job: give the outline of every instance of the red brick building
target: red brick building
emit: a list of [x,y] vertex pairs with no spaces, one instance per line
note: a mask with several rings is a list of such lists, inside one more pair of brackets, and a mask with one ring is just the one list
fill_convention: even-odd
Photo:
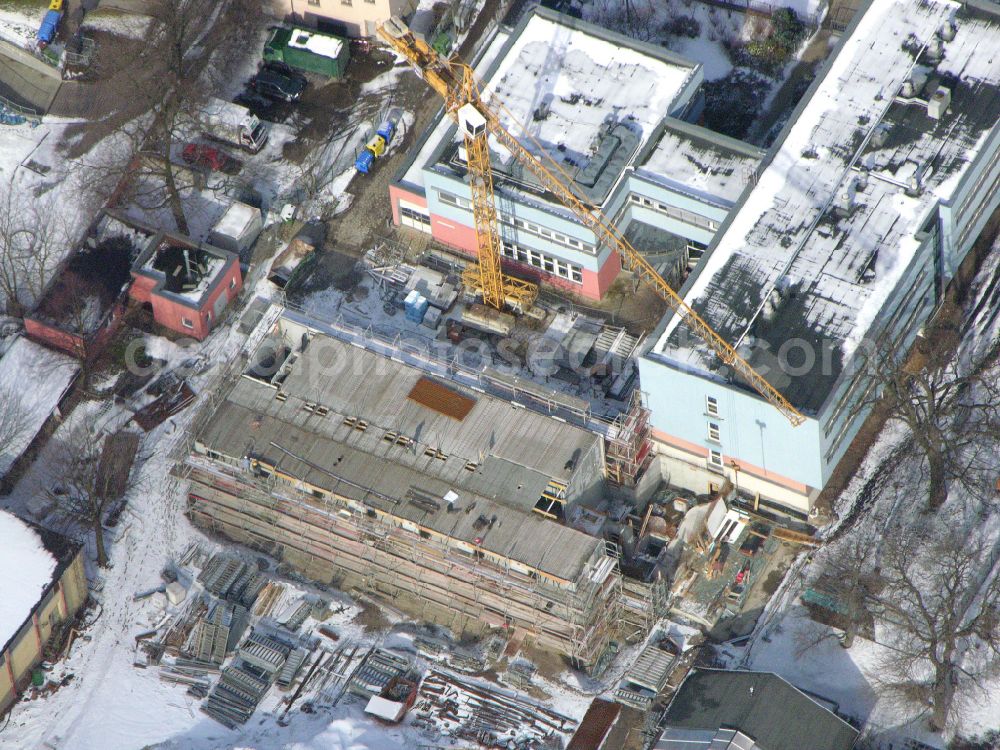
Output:
[[174,331],[202,340],[207,336],[231,301],[240,293],[243,281],[238,256],[230,252],[174,234],[161,232],[157,234],[136,260],[131,270],[133,281],[128,293],[132,299],[149,306],[157,323]]

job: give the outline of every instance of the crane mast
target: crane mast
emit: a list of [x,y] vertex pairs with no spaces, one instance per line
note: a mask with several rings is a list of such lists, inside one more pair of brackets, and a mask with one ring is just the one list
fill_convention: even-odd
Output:
[[[397,52],[407,59],[418,74],[444,98],[446,112],[460,123],[465,140],[480,258],[478,269],[473,269],[475,281],[482,290],[485,302],[496,307],[497,289],[502,289],[512,307],[524,309],[531,303],[516,305],[518,283],[532,288],[520,294],[533,301],[538,290],[533,285],[505,276],[500,267],[501,247],[493,189],[488,140],[490,134],[540,181],[541,186],[550,192],[594,234],[598,242],[616,251],[625,267],[651,286],[688,327],[708,345],[722,362],[730,367],[760,395],[782,413],[794,427],[802,424],[806,418],[677,294],[652,266],[599,210],[584,203],[567,184],[573,181],[536,141],[538,152],[548,162],[547,166],[506,129],[492,109],[481,100],[480,87],[470,66],[456,58],[445,60],[431,47],[414,36],[401,20],[393,18],[378,28],[379,35]],[[466,131],[466,124],[474,123],[475,134]],[[491,301],[487,296],[490,283],[493,296]]]

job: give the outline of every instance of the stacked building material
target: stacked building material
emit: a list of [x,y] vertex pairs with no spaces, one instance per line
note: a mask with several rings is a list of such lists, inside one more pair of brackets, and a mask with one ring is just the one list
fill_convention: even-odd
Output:
[[210,694],[202,710],[210,716],[229,728],[245,723],[253,713],[257,705],[267,692],[271,683],[270,676],[266,671],[260,670],[242,661],[240,664],[227,667],[222,672],[221,678]]
[[424,718],[434,717],[437,724],[444,724],[453,735],[476,741],[488,747],[508,745],[494,744],[504,739],[518,741],[517,747],[537,748],[554,737],[574,730],[576,722],[569,718],[521,697],[515,693],[439,671],[433,670],[420,687],[420,716]]
[[237,654],[242,661],[268,673],[273,676],[281,670],[291,650],[290,646],[276,639],[254,630],[244,641],[239,648]]
[[226,598],[230,590],[233,586],[247,570],[246,564],[236,559],[220,554],[215,554],[208,562],[202,570],[198,577],[198,581],[202,583],[207,591],[221,598]]
[[627,672],[615,693],[615,701],[645,711],[649,710],[657,696],[663,691],[674,665],[677,660],[677,655],[662,648],[656,644],[650,643],[642,651],[631,669]]
[[348,687],[349,692],[362,697],[369,697],[380,694],[385,687],[392,679],[405,675],[411,667],[411,663],[407,659],[382,649],[373,649],[355,671],[351,678]]
[[247,610],[240,605],[217,603],[212,608],[207,617],[200,620],[193,635],[192,653],[194,657],[200,661],[221,664],[227,654],[233,650],[240,639],[248,623],[249,618]]
[[279,687],[287,689],[295,678],[302,667],[308,654],[308,650],[301,648],[297,648],[290,652],[277,678],[277,683]]

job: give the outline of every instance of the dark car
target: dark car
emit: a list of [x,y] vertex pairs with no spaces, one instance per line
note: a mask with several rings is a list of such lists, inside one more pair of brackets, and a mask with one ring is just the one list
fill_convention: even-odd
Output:
[[300,97],[306,86],[305,80],[300,77],[294,77],[280,73],[272,69],[265,68],[258,73],[252,84],[254,90],[258,93],[270,98],[282,100],[288,102],[295,101]]
[[238,166],[238,162],[230,155],[216,147],[198,143],[187,143],[183,149],[182,154],[183,160],[189,164],[219,172],[234,172]]

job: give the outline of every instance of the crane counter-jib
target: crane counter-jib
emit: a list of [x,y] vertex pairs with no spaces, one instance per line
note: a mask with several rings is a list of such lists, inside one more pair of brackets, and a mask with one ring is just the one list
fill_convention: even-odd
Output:
[[454,57],[446,62],[428,45],[415,37],[401,20],[393,18],[378,28],[379,35],[395,50],[408,60],[422,78],[445,99],[447,112],[457,120],[459,107],[472,104],[485,120],[487,130],[511,155],[532,172],[539,182],[595,234],[597,240],[620,255],[623,265],[651,285],[656,292],[715,353],[723,363],[729,366],[761,396],[775,407],[795,426],[802,424],[806,418],[701,318],[667,283],[647,260],[638,252],[600,211],[586,204],[567,186],[573,182],[559,164],[529,135],[524,136],[533,141],[540,156],[536,156],[506,129],[493,109],[481,100],[481,88],[471,67]]

